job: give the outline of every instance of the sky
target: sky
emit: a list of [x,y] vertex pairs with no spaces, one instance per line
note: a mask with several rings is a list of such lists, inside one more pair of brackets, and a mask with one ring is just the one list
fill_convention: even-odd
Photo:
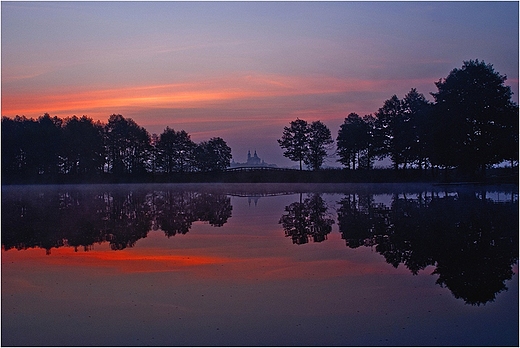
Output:
[[[281,137],[284,127],[297,118],[310,122],[320,120],[328,126],[334,139],[346,116],[353,112],[363,116],[377,111],[395,93],[401,100],[413,87],[432,101],[430,93],[437,91],[435,83],[468,60],[477,59],[492,64],[496,71],[508,77],[506,84],[512,87],[514,101],[518,103],[519,49],[519,2],[156,2],[37,2],[1,1],[1,115],[11,117],[21,115],[36,118],[46,113],[62,118],[84,115],[106,123],[110,114],[121,114],[147,129],[150,134],[160,134],[167,127],[188,132],[196,143],[221,136],[231,148],[234,162],[246,162],[247,150],[256,151],[265,162],[285,166],[298,165],[284,157],[277,140]],[[337,165],[332,155],[325,165]]]

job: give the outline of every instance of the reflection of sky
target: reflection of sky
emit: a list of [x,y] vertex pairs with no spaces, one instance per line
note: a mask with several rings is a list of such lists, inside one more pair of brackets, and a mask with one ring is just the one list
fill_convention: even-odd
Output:
[[[452,297],[448,290],[437,286],[429,268],[414,277],[402,267],[395,269],[381,261],[381,256],[367,248],[347,250],[338,234],[333,234],[326,243],[301,246],[289,245],[279,232],[279,239],[245,235],[221,235],[218,229],[204,231],[207,225],[197,224],[189,234],[168,239],[156,231],[134,248],[120,253],[96,245],[93,251],[76,253],[60,248],[47,257],[42,250],[3,252],[2,290],[3,294],[4,340],[9,341],[27,319],[32,327],[19,333],[18,342],[44,342],[69,345],[80,337],[83,344],[118,345],[146,344],[217,345],[307,345],[420,344],[477,345],[483,342],[497,342],[491,333],[501,322],[500,334],[508,333],[515,319],[503,315],[512,312],[502,307],[511,305],[518,290],[515,279],[507,283],[510,291],[500,294],[496,302],[483,308],[466,306]],[[239,247],[249,247],[237,254]],[[184,263],[174,260],[193,259]]]
[[230,2],[2,2],[2,115],[37,117],[45,112],[62,117],[85,114],[105,122],[111,113],[120,113],[133,119],[152,133],[161,133],[166,126],[187,130],[197,142],[213,136],[222,136],[231,147],[236,161],[243,162],[248,149],[257,149],[260,156],[269,163],[289,164],[276,142],[284,126],[297,117],[310,121],[320,119],[328,125],[334,136],[347,113],[356,112],[362,115],[375,112],[394,93],[401,98],[413,87],[427,96],[436,90],[434,83],[467,60],[477,58],[493,64],[497,71],[508,76],[518,102],[518,2]]
[[[495,302],[480,307],[464,305],[463,301],[455,299],[448,289],[436,286],[432,266],[414,276],[401,264],[397,269],[386,263],[379,253],[370,248],[348,249],[338,230],[337,221],[325,242],[293,245],[278,222],[285,206],[299,200],[299,194],[260,198],[256,204],[249,205],[247,197],[232,197],[233,215],[223,227],[214,227],[206,223],[195,222],[187,234],[167,238],[162,231],[151,231],[132,248],[112,252],[107,244],[96,244],[87,252],[64,248],[52,249],[50,256],[42,249],[2,251],[2,343],[64,345],[193,345],[248,346],[271,345],[340,346],[387,345],[435,346],[440,345],[506,345],[518,337],[518,312],[510,308],[518,308],[518,276],[507,282],[509,290],[499,293]],[[342,195],[324,193],[323,197],[331,210]],[[384,202],[389,195],[375,195],[375,201]]]

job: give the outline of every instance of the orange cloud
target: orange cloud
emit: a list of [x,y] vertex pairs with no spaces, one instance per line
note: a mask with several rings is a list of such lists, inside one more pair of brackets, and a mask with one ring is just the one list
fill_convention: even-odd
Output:
[[85,90],[81,91],[65,90],[55,90],[50,91],[43,89],[33,93],[10,93],[8,89],[4,89],[2,96],[2,115],[13,116],[17,114],[30,116],[34,114],[38,115],[46,111],[84,114],[91,110],[98,109],[117,110],[121,108],[135,107],[160,108],[194,108],[226,102],[253,99],[261,99],[277,97],[299,96],[334,93],[347,93],[353,91],[368,91],[380,88],[386,81],[372,81],[341,79],[332,77],[314,76],[301,77],[295,76],[248,74],[224,77],[185,83],[139,86],[98,90]]

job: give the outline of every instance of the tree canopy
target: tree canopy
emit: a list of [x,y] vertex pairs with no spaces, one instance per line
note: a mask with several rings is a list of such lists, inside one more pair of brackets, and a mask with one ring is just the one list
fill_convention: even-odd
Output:
[[296,119],[290,123],[289,127],[284,127],[282,138],[278,140],[279,145],[285,150],[283,155],[291,160],[299,162],[299,167],[301,171],[303,162],[313,170],[319,170],[323,164],[333,141],[330,130],[327,126],[320,121],[315,121],[310,124],[304,120]]
[[284,150],[283,155],[293,161],[299,162],[300,171],[302,168],[302,162],[304,161],[307,150],[307,140],[309,131],[309,127],[307,122],[303,120],[297,119],[290,123],[289,127],[284,127],[282,138],[277,140],[279,144]]
[[194,153],[196,145],[191,139],[188,133],[183,130],[179,131],[167,127],[160,136],[156,146],[158,151],[157,158],[157,164],[161,171],[170,174],[176,172],[183,172],[190,171],[194,163]]
[[103,175],[109,175],[115,178],[142,178],[150,173],[157,174],[164,173],[168,174],[198,171],[219,171],[227,168],[231,160],[231,150],[224,140],[218,137],[197,144],[192,141],[189,134],[183,130],[176,131],[168,126],[160,136],[153,134],[151,137],[147,130],[131,119],[118,114],[111,115],[106,124],[95,122],[86,116],[79,117],[75,116],[69,117],[64,120],[45,114],[36,120],[18,116],[14,118],[2,117],[2,173],[4,179],[19,182],[31,182],[40,178],[51,181],[61,175],[79,180],[99,177]]
[[[345,119],[338,132],[337,141],[337,154],[339,158],[338,161],[347,168],[355,169],[357,164],[359,168],[360,163],[369,163],[372,161],[367,159],[370,155],[369,151],[373,143],[372,134],[373,136],[372,127],[373,124],[371,116],[366,116],[362,119],[357,113],[350,113]],[[366,161],[362,161],[364,157]]]
[[470,172],[480,169],[484,169],[486,165],[499,163],[512,155],[504,153],[503,148],[510,146],[518,147],[518,105],[514,104],[511,99],[512,93],[510,87],[505,85],[506,77],[495,71],[492,65],[478,60],[465,61],[461,69],[453,69],[447,77],[436,82],[438,92],[432,94],[435,100],[434,114],[435,126],[433,130],[434,152],[432,159],[433,163],[446,166],[456,166]]
[[431,93],[435,101],[431,103],[413,87],[401,101],[395,94],[380,107],[372,121],[362,119],[355,113],[349,114],[340,128],[337,139],[337,147],[338,161],[348,168],[355,168],[356,159],[364,150],[380,159],[389,158],[395,169],[412,165],[422,168],[429,166],[437,166],[445,168],[456,168],[462,173],[473,175],[489,166],[506,161],[513,163],[518,162],[518,105],[511,100],[512,93],[509,86],[504,85],[506,78],[494,70],[492,65],[476,60],[465,61],[461,69],[453,69],[445,79],[440,79],[436,84],[439,92]]

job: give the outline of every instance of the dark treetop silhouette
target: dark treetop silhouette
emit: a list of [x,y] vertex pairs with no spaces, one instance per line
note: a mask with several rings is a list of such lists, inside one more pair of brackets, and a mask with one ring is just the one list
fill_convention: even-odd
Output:
[[18,116],[13,119],[2,117],[2,182],[29,183],[47,181],[52,182],[59,178],[77,179],[74,182],[95,181],[106,176],[118,179],[127,179],[144,180],[153,174],[169,175],[173,173],[221,171],[229,166],[231,158],[231,150],[222,138],[216,137],[196,145],[185,131],[175,131],[168,126],[160,136],[150,136],[148,132],[133,121],[120,115],[111,115],[106,125],[84,116],[80,118],[74,116],[65,120],[45,114],[36,120]]
[[[339,162],[349,169],[371,170],[375,159],[389,158],[394,168],[431,168],[434,174],[438,168],[459,170],[459,178],[483,176],[487,167],[508,161],[513,167],[518,164],[518,105],[511,100],[512,93],[510,87],[505,85],[506,77],[494,71],[493,66],[477,60],[465,61],[461,69],[453,69],[447,77],[436,82],[438,92],[431,94],[436,101],[432,104],[413,88],[401,101],[395,94],[374,114],[361,117],[351,112],[338,130],[336,149]],[[187,133],[167,127],[161,135],[151,135],[131,119],[115,114],[110,116],[107,123],[94,122],[91,118],[74,116],[63,119],[45,114],[36,120],[18,116],[13,118],[3,117],[1,131],[2,183],[90,182],[103,181],[152,181],[158,176],[173,182],[175,173],[196,173],[221,172],[230,166],[231,150],[222,138],[217,137],[195,144]],[[319,120],[309,123],[297,118],[284,128],[282,136],[278,141],[286,157],[299,163],[300,171],[303,163],[316,172],[322,167],[333,142],[329,128]],[[207,176],[207,180],[216,180],[214,176]]]

